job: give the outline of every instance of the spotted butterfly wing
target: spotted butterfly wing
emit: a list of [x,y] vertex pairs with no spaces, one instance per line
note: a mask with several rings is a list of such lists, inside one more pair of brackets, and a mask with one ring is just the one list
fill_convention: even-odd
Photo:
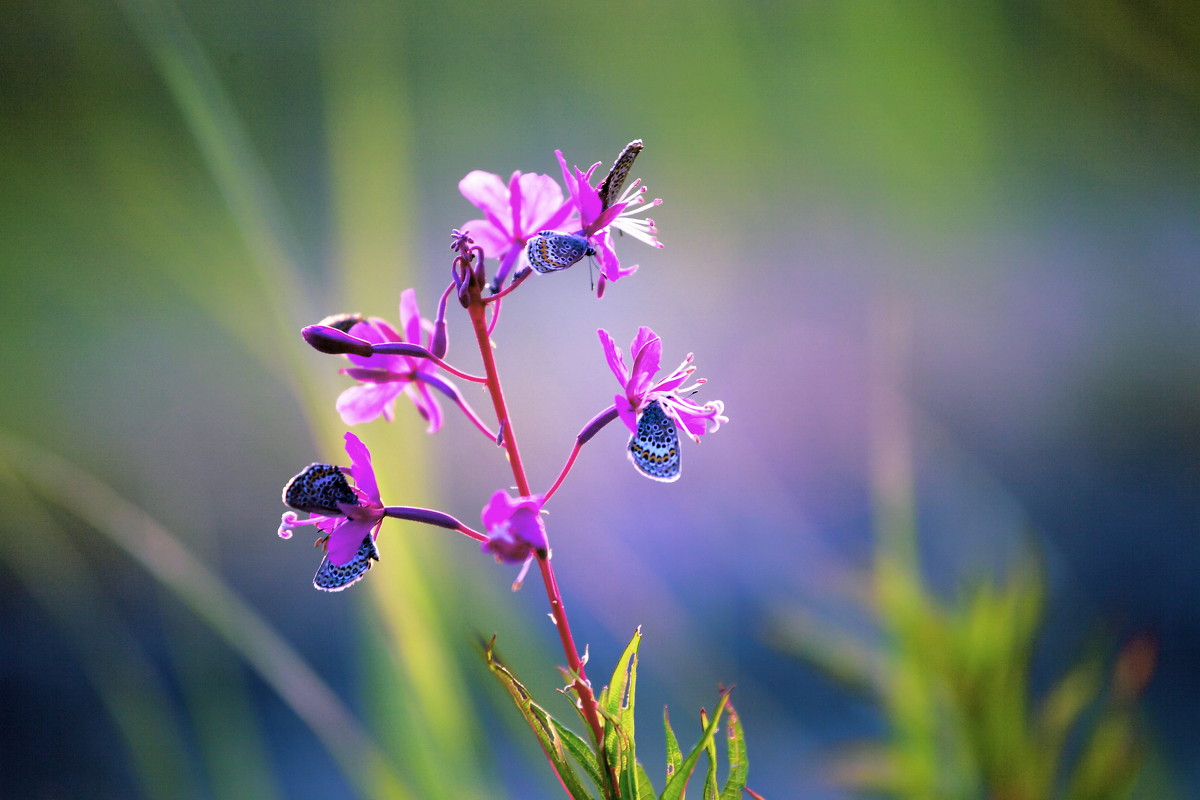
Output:
[[372,561],[379,561],[379,553],[372,535],[368,533],[351,561],[341,566],[332,565],[327,554],[314,575],[313,586],[320,590],[334,592],[343,590],[361,579],[372,566]]
[[532,268],[541,274],[565,269],[575,264],[585,256],[595,255],[595,251],[585,237],[573,234],[544,230],[529,239],[526,246],[526,254]]
[[631,142],[621,151],[608,174],[599,187],[598,192],[604,209],[608,208],[618,200],[630,173],[634,160],[644,147],[642,140],[638,139]]
[[673,482],[680,477],[681,467],[679,440],[675,423],[662,409],[658,401],[651,401],[643,410],[638,419],[637,432],[631,436],[628,447],[628,454],[631,461],[640,472],[650,478],[665,482]]
[[312,463],[302,472],[291,479],[283,490],[283,502],[292,508],[312,514],[335,515],[342,513],[338,504],[358,505],[358,500],[340,468],[328,464]]

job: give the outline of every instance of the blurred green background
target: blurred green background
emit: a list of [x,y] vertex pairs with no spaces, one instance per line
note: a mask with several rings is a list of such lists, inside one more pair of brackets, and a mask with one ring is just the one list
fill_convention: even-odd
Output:
[[[456,190],[468,170],[556,172],[555,147],[584,168],[640,136],[647,144],[635,170],[665,202],[656,215],[663,251],[622,240],[620,254],[643,269],[595,302],[582,268],[531,281],[504,306],[497,349],[535,484],[550,484],[579,429],[616,391],[594,333],[601,326],[626,343],[643,323],[663,336],[665,365],[691,352],[733,421],[698,447],[684,443],[684,480],[667,487],[640,480],[623,458],[624,436],[609,429],[590,444],[551,509],[556,562],[575,628],[602,676],[638,624],[643,625],[641,708],[670,705],[677,732],[728,683],[747,731],[751,786],[770,799],[853,797],[845,755],[860,741],[897,745],[892,796],[921,796],[921,763],[967,776],[981,771],[970,737],[904,740],[906,719],[938,717],[945,680],[922,658],[950,646],[940,622],[909,626],[931,603],[970,608],[971,587],[1014,584],[1020,598],[963,635],[962,665],[998,658],[1035,708],[1070,674],[1079,685],[1129,687],[1117,651],[1154,673],[1127,719],[1147,760],[1130,792],[1143,798],[1200,794],[1200,610],[1200,400],[1200,15],[1190,3],[1150,2],[529,3],[16,2],[0,11],[0,352],[7,377],[0,395],[0,714],[2,798],[559,797],[539,750],[474,650],[474,635],[498,633],[500,651],[553,712],[560,660],[538,586],[510,594],[511,573],[441,531],[400,524],[384,528],[381,565],[353,591],[326,597],[309,586],[318,553],[275,537],[282,484],[311,461],[339,458],[338,363],[303,347],[296,331],[328,313],[350,310],[394,318],[400,290],[415,285],[428,315],[449,278],[448,231],[476,214]],[[509,483],[506,466],[461,418],[430,439],[405,407],[396,422],[355,429],[376,454],[388,503],[437,506],[471,523],[491,492]],[[657,778],[661,739],[644,723],[639,753]],[[453,321],[451,358],[472,369],[466,326]],[[986,797],[986,789],[965,779],[939,796]],[[1081,702],[1084,720],[1104,721],[1104,705]],[[1077,732],[1064,759],[1094,751]]]

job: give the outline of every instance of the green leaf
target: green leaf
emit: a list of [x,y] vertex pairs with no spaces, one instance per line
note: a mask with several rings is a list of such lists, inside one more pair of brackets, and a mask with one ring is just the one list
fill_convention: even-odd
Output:
[[506,688],[537,738],[564,788],[574,800],[592,800],[574,771],[567,756],[568,746],[560,734],[560,727],[541,706],[535,703],[527,690],[506,667],[495,657],[494,648],[495,637],[485,645],[484,655],[488,667]]
[[644,767],[639,762],[636,766],[637,774],[637,780],[639,796],[648,800],[653,800],[658,796],[653,783]]
[[550,719],[561,739],[565,748],[584,769],[596,784],[602,795],[606,792],[607,783],[603,776],[603,771],[595,753],[590,746],[584,739],[555,719]]
[[729,765],[729,771],[726,782],[721,792],[721,800],[740,800],[748,775],[748,761],[746,755],[744,734],[740,719],[733,705],[729,702],[728,709],[728,743],[727,754]]
[[[715,741],[715,736],[711,736],[706,739],[705,750],[708,757],[708,768],[702,793],[702,800],[718,800],[717,789],[717,753]],[[701,713],[702,726],[708,727],[707,713],[702,708]]]
[[668,782],[659,800],[681,800],[691,775],[701,754],[712,740],[715,731],[719,724],[720,718],[728,701],[728,691],[723,691],[711,721],[707,725],[700,740],[691,751],[687,757]]
[[1048,792],[1054,785],[1062,764],[1064,749],[1084,714],[1094,703],[1102,687],[1102,665],[1098,658],[1088,658],[1070,669],[1052,688],[1043,701],[1036,731],[1037,762],[1035,766],[1039,783]]
[[633,707],[632,688],[629,692],[629,700],[626,704],[626,690],[630,682],[636,679],[636,656],[641,640],[640,625],[616,665],[608,687],[601,693],[601,701],[611,715],[620,719],[622,718],[621,709],[627,706],[631,716]]
[[[664,705],[663,721],[666,741],[666,778],[668,783],[682,769],[683,757],[676,737],[670,724],[668,710]],[[682,800],[685,792],[681,791],[679,796]]]
[[609,767],[616,772],[617,782],[622,800],[640,800],[635,745],[635,724],[634,719],[637,671],[637,652],[642,638],[639,626],[616,665],[609,685],[601,695],[601,711],[609,723],[605,729],[605,750]]

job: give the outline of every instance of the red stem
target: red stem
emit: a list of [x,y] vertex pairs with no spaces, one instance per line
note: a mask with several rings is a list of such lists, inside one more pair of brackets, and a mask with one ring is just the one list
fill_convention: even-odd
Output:
[[[574,676],[573,686],[578,696],[580,709],[589,726],[598,752],[603,753],[604,732],[595,697],[573,638],[562,598],[549,557],[549,548],[536,556],[551,609],[551,616],[559,634],[570,674]],[[471,287],[468,309],[485,369],[488,391],[491,396],[518,491],[521,496],[529,496],[532,492],[520,457],[517,439],[506,405],[494,357],[486,320],[485,305],[478,288]]]
[[564,466],[555,482],[543,496],[543,503],[549,500],[552,495],[558,490],[574,463],[579,453],[582,446],[580,443],[576,442]]

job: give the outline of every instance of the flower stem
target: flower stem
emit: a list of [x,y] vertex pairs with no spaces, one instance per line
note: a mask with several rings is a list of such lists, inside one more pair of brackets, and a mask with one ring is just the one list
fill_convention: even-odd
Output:
[[[604,730],[590,682],[586,676],[585,667],[574,641],[547,548],[536,555],[551,609],[551,617],[557,629],[568,664],[569,673],[574,676],[573,687],[577,695],[580,711],[587,722],[598,753],[603,753]],[[517,488],[521,496],[531,496],[531,490],[520,456],[517,439],[506,405],[492,348],[486,316],[486,307],[478,287],[472,287],[467,309],[475,332],[487,379],[486,384],[493,403]]]

